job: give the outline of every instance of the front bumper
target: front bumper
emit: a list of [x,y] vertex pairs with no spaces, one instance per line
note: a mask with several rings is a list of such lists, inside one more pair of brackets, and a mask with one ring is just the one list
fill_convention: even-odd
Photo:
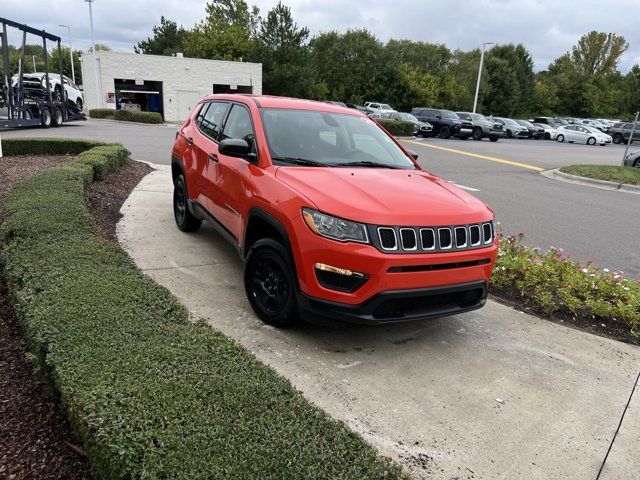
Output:
[[301,315],[309,322],[323,323],[329,320],[340,322],[362,324],[387,324],[421,320],[429,318],[446,316],[465,312],[481,308],[486,303],[487,291],[487,282],[483,281],[462,284],[418,289],[383,291],[361,304],[353,305],[339,303],[316,298],[300,293],[297,300]]

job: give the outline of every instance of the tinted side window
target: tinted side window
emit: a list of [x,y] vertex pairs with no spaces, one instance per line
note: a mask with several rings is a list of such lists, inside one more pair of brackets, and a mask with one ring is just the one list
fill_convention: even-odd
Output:
[[200,131],[212,139],[217,141],[224,117],[229,105],[227,102],[211,102],[211,104],[203,115],[199,125]]
[[244,139],[251,147],[255,140],[255,135],[249,110],[242,106],[236,104],[232,106],[231,111],[225,124],[224,129],[220,138],[221,140],[229,138],[238,139]]

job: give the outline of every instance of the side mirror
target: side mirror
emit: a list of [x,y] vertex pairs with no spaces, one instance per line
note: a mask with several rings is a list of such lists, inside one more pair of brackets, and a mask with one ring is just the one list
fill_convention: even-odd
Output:
[[411,150],[407,150],[407,151],[411,156],[414,160],[417,160],[419,156],[417,153]]
[[252,148],[246,140],[242,139],[224,139],[219,144],[218,150],[220,154],[244,159],[250,162],[255,162],[257,158],[256,154],[252,152]]

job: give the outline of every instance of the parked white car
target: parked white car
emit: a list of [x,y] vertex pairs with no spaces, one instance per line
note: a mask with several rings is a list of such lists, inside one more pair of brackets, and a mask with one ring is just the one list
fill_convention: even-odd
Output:
[[612,143],[612,137],[609,135],[602,132],[597,128],[585,125],[567,125],[558,128],[556,139],[559,142],[579,143],[591,145],[599,144],[603,146]]
[[[79,110],[82,110],[84,103],[84,99],[82,91],[79,88],[71,79],[64,75],[64,79],[65,95],[67,99],[75,103]],[[23,73],[23,84],[24,88],[42,88],[46,89],[46,80],[44,72],[36,72],[32,73]],[[60,74],[54,73],[49,73],[49,80],[51,91],[61,93],[61,79]],[[15,88],[18,82],[18,75],[14,75],[12,78],[12,84]]]
[[390,105],[382,103],[374,102],[365,102],[364,106],[370,113],[381,114],[387,112],[397,112]]

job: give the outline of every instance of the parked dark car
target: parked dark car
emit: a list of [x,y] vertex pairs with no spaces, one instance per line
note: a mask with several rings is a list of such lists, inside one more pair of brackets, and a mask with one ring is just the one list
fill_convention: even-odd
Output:
[[501,123],[493,121],[481,114],[468,112],[456,112],[460,119],[471,122],[473,127],[472,136],[474,140],[482,140],[482,138],[489,138],[490,141],[495,142],[504,136],[505,132]]
[[535,117],[534,120],[535,123],[541,123],[549,125],[553,127],[553,128],[557,128],[564,125],[568,125],[569,123],[565,120],[563,120],[557,117],[546,117],[542,116],[544,117]]
[[419,121],[429,123],[434,127],[430,135],[446,139],[452,136],[465,140],[472,136],[473,126],[471,122],[461,120],[455,112],[447,110],[424,107],[416,107],[412,109],[411,113]]
[[494,117],[494,120],[499,123],[502,124],[507,138],[529,139],[529,130],[525,127],[514,120],[509,118],[498,117]]
[[399,112],[386,112],[381,114],[379,118],[386,119],[409,122],[414,125],[414,135],[419,136],[423,136],[425,137],[430,135],[434,127],[430,123],[424,122],[420,122],[416,117],[409,113]]
[[545,130],[543,128],[536,126],[530,122],[525,120],[514,120],[518,123],[528,129],[529,133],[529,138],[540,139],[544,137]]
[[[631,135],[632,128],[633,126],[633,122],[621,122],[616,124],[608,130],[608,134],[612,136],[614,144],[627,143]],[[637,122],[635,128],[632,141],[640,141],[640,122]]]

